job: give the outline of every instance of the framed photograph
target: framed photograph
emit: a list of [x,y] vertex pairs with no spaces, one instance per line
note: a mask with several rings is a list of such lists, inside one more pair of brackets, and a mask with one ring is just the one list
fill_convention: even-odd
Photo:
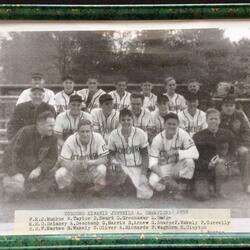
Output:
[[0,240],[0,248],[95,248],[145,247],[236,246],[248,246],[250,241],[250,110],[250,33],[249,6],[242,4],[198,5],[162,5],[84,6],[8,5],[0,6]]

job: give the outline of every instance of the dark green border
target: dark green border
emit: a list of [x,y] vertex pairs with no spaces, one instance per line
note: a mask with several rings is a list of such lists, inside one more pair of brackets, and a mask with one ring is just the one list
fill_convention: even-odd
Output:
[[[18,5],[0,5],[0,20],[158,20],[189,19],[223,19],[250,18],[250,5],[245,4],[239,5],[232,4],[218,5],[185,5],[181,6],[167,5],[141,6],[74,6]],[[26,249],[43,248],[54,249],[59,247],[64,249],[75,248],[146,248],[157,247],[161,248],[166,247],[228,247],[245,247],[250,245],[250,234],[215,234],[211,235],[207,234],[147,234],[143,236],[134,234],[125,235],[116,234],[114,235],[108,235],[88,236],[80,235],[72,236],[68,235],[46,236],[0,236],[0,249]]]

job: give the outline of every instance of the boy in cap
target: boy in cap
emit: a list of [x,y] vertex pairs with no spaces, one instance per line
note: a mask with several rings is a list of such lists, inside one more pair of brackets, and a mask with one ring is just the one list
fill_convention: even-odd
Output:
[[44,94],[43,101],[53,106],[55,105],[54,94],[55,93],[51,90],[46,88],[44,88],[44,85],[45,81],[42,74],[38,73],[33,73],[35,74],[32,74],[31,85],[33,86],[23,91],[20,95],[17,101],[16,105],[20,104],[21,103],[27,102],[31,100],[31,91],[32,87],[33,87],[37,87],[45,89],[44,90]]
[[187,108],[184,110],[178,113],[179,120],[180,122],[179,126],[189,133],[190,136],[193,137],[193,135],[197,132],[206,128],[207,127],[206,118],[206,114],[202,111],[198,109],[199,104],[199,100],[197,95],[195,94],[190,94],[186,96],[186,98]]
[[145,108],[149,110],[150,111],[154,111],[156,107],[157,96],[151,92],[153,91],[152,90],[153,86],[151,82],[146,81],[141,84],[142,93],[144,97],[143,106]]
[[194,160],[198,159],[199,154],[195,145],[192,139],[188,133],[182,129],[178,127],[179,123],[178,115],[174,113],[170,113],[165,116],[165,129],[154,138],[150,149],[149,168],[151,169],[151,173],[149,178],[149,182],[153,189],[160,192],[166,189],[166,186],[169,190],[174,191],[174,199],[183,199],[182,194],[183,188],[186,180],[191,180],[193,176],[194,172],[195,166]]
[[13,113],[8,123],[7,124],[7,136],[8,140],[11,140],[15,135],[18,131],[21,128],[25,126],[35,124],[36,122],[37,116],[41,113],[45,111],[49,111],[55,115],[55,111],[54,107],[44,102],[43,103],[44,95],[44,88],[43,88],[39,86],[30,88],[30,95],[31,101],[26,102],[18,104],[15,108]]
[[70,76],[66,76],[63,80],[63,87],[64,89],[56,94],[55,97],[55,105],[57,114],[58,114],[67,110],[68,108],[69,110],[69,100],[71,95],[75,95],[76,93],[75,89],[74,91],[74,86],[75,84],[73,78]]
[[112,96],[109,94],[104,94],[99,98],[100,108],[96,108],[91,111],[91,117],[93,122],[94,130],[102,135],[106,143],[108,143],[109,136],[112,131],[118,127],[119,123],[119,112],[114,109],[113,100]]
[[126,92],[127,86],[127,84],[126,79],[120,79],[120,80],[116,82],[116,90],[114,90],[108,93],[112,96],[114,104],[114,108],[117,110],[122,110],[120,109],[128,108],[130,105],[130,95],[131,95],[127,90]]
[[67,110],[61,113],[57,116],[55,125],[54,130],[55,133],[58,139],[58,143],[59,149],[60,149],[67,138],[71,135],[77,131],[79,122],[82,119],[87,119],[91,121],[92,120],[90,114],[81,110],[82,106],[82,97],[79,95],[71,95],[69,101],[69,110]]
[[221,120],[220,127],[231,131],[236,139],[236,148],[239,159],[239,163],[241,172],[243,188],[245,192],[250,193],[250,172],[249,159],[250,137],[250,127],[249,123],[244,115],[241,111],[237,111],[235,105],[235,97],[229,95],[223,99],[222,104]]

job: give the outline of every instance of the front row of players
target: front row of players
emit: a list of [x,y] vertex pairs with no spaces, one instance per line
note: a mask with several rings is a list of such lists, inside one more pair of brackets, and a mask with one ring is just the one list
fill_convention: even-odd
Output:
[[53,133],[55,122],[54,115],[49,110],[38,115],[35,125],[26,126],[20,129],[10,142],[3,157],[1,180],[2,189],[8,197],[30,193],[42,193],[47,194],[56,189],[64,194],[68,191],[77,191],[89,194],[99,194],[106,189],[117,190],[130,180],[135,188],[137,198],[148,199],[153,196],[154,191],[161,192],[167,189],[177,199],[183,199],[183,192],[191,191],[196,199],[201,200],[209,199],[212,195],[223,196],[221,185],[230,174],[232,162],[238,161],[240,167],[243,187],[245,191],[249,192],[249,170],[248,149],[243,145],[236,145],[232,133],[228,130],[219,128],[221,115],[218,110],[211,108],[206,111],[207,128],[196,133],[192,138],[186,131],[179,127],[179,119],[177,114],[169,113],[164,116],[164,129],[153,138],[151,145],[148,144],[147,134],[141,129],[133,126],[133,113],[128,109],[121,110],[119,116],[120,126],[111,132],[107,144],[101,134],[94,132],[92,122],[85,118],[80,120],[77,131],[65,140],[58,159],[58,151],[57,138]]

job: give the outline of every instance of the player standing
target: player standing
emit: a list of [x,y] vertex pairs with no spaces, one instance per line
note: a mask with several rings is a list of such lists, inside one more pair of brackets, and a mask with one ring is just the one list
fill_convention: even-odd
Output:
[[106,167],[108,151],[107,147],[104,140],[101,135],[92,131],[92,122],[88,120],[81,120],[79,123],[77,132],[70,136],[65,142],[62,149],[60,157],[60,163],[61,167],[56,171],[55,176],[56,181],[59,189],[63,192],[66,190],[72,191],[74,188],[78,188],[79,192],[85,191],[87,195],[94,194],[98,194],[102,191],[106,184]]
[[122,110],[120,109],[128,108],[130,105],[130,93],[126,91],[127,87],[127,83],[125,79],[124,80],[120,80],[116,82],[116,90],[110,92],[108,93],[112,96],[114,104],[114,108],[117,110]]
[[178,181],[182,182],[192,179],[194,172],[195,165],[194,160],[199,158],[199,154],[195,145],[192,139],[187,132],[180,128],[178,128],[179,122],[178,116],[174,113],[170,113],[165,116],[165,129],[154,138],[151,147],[150,151],[149,168],[152,170],[149,180],[150,185],[158,192],[165,190],[166,186],[169,190],[175,191],[174,197],[177,199],[182,199],[182,185],[179,184]]
[[93,109],[91,112],[91,115],[94,127],[94,131],[95,131],[101,134],[106,142],[107,143],[108,143],[108,139],[111,132],[118,127],[119,123],[119,112],[114,109],[113,100],[112,96],[109,94],[103,94],[99,99],[100,104],[100,108]]
[[[148,168],[148,145],[147,134],[142,130],[133,126],[133,115],[131,111],[127,109],[124,109],[120,111],[119,121],[120,120],[121,127],[111,132],[109,139],[108,147],[110,154],[110,160],[113,167],[114,165],[114,172],[120,172],[121,169],[124,174],[130,178],[132,182],[136,189],[137,194],[137,198],[144,199],[148,199],[152,197],[153,193],[152,189],[149,187],[147,178],[146,176]],[[123,185],[126,179],[122,178],[123,179],[116,178],[116,185]]]
[[16,105],[18,105],[18,104],[30,101],[31,99],[30,94],[31,96],[31,91],[32,87],[36,87],[40,87],[44,89],[44,96],[43,101],[53,106],[55,106],[54,93],[52,90],[45,88],[44,87],[45,80],[44,79],[42,74],[38,73],[33,73],[35,74],[32,74],[31,84],[32,86],[31,88],[25,89],[20,95],[17,101]]
[[74,91],[74,86],[75,84],[72,77],[70,76],[66,76],[63,80],[63,87],[64,89],[56,94],[55,97],[55,103],[56,111],[58,114],[69,109],[69,100],[71,95],[75,95],[76,93],[75,89]]
[[179,120],[180,122],[179,126],[189,133],[190,136],[193,137],[193,135],[197,132],[206,128],[207,128],[206,118],[206,114],[202,111],[197,108],[199,105],[199,100],[197,95],[193,94],[190,94],[186,96],[187,108],[184,110],[178,113]]
[[70,96],[69,105],[69,110],[67,110],[61,113],[56,117],[56,121],[54,129],[56,135],[58,139],[58,143],[59,149],[61,148],[65,140],[71,135],[75,132],[77,131],[79,122],[82,119],[87,119],[91,121],[91,117],[89,113],[82,111],[81,112],[82,104],[82,100],[81,96],[77,95],[72,95]]
[[168,97],[169,101],[169,111],[171,112],[178,113],[186,108],[186,102],[185,98],[181,95],[176,93],[176,87],[177,87],[175,79],[173,77],[169,77],[165,79],[166,83],[166,88],[167,92],[164,94]]
[[143,97],[144,95],[143,107],[148,109],[150,111],[154,111],[156,107],[157,96],[156,95],[152,93],[152,90],[153,86],[151,82],[146,82],[148,81],[144,82],[143,82],[141,86]]
[[92,109],[100,107],[99,106],[99,97],[106,92],[101,89],[98,89],[98,87],[99,83],[97,79],[93,78],[89,78],[87,81],[87,84],[88,88],[83,89],[76,92],[81,96],[82,96],[83,101],[85,104],[88,112],[91,112]]

